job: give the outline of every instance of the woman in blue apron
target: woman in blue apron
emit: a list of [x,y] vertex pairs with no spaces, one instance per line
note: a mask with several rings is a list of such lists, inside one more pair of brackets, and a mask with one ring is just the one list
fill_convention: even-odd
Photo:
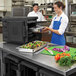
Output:
[[64,8],[65,10],[65,5],[61,2],[59,1],[55,3],[54,6],[54,10],[57,15],[54,17],[50,26],[51,27],[46,27],[42,30],[45,31],[51,31],[52,32],[52,36],[51,43],[55,44],[62,45],[64,46],[65,44],[65,40],[64,33],[66,28],[68,24],[68,18],[63,12]]

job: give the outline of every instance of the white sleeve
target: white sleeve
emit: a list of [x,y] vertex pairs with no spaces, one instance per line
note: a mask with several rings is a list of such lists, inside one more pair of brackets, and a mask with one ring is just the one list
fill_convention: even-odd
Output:
[[66,28],[67,28],[68,22],[68,17],[64,17],[66,18],[62,18],[60,27],[59,28],[58,32],[62,35],[64,33]]

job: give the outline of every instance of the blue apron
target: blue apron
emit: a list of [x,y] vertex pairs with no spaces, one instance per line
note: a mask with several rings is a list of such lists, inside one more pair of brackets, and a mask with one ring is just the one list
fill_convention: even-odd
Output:
[[[59,35],[53,32],[52,35],[51,43],[53,43],[53,44],[57,44],[57,45],[65,45],[65,37],[64,37],[64,34],[61,35]],[[54,22],[53,22],[53,28],[54,30],[58,30],[61,24],[61,19],[62,19],[62,16],[59,21],[56,21],[54,20]],[[56,18],[55,18],[56,19]]]

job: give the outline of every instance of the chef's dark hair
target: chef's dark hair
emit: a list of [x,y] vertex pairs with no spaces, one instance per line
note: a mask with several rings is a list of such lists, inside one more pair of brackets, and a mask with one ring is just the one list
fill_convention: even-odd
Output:
[[31,6],[35,7],[33,6],[38,6],[38,3],[35,3]]
[[53,4],[57,5],[60,9],[61,6],[63,11],[65,9],[65,5],[60,1],[58,1]]

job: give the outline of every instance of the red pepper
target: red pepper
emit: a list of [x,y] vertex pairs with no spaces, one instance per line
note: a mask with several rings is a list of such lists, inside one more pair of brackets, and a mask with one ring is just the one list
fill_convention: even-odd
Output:
[[55,56],[55,60],[58,61],[60,58],[60,54],[58,54]]

